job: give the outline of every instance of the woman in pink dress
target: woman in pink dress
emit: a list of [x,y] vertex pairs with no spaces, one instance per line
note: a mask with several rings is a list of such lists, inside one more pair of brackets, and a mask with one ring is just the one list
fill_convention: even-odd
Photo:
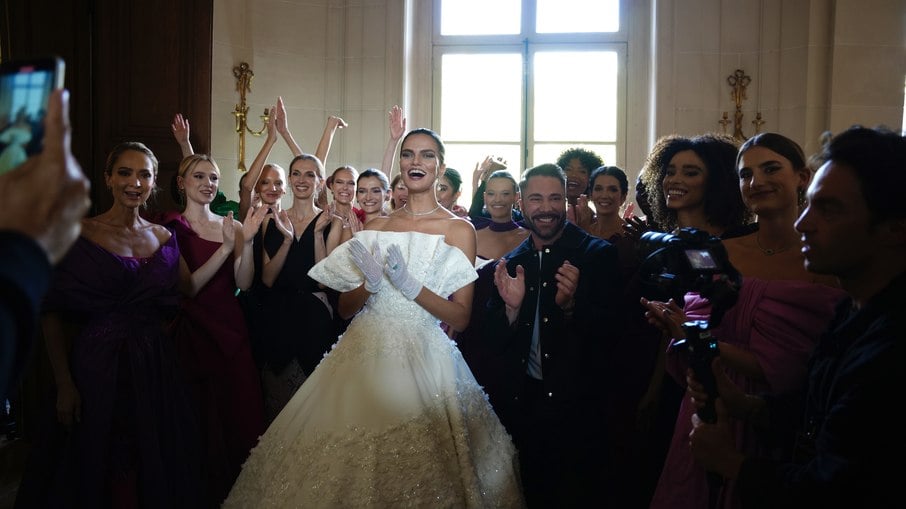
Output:
[[[740,190],[745,203],[758,217],[758,229],[749,234],[724,241],[731,263],[745,277],[738,300],[711,334],[719,340],[720,356],[730,378],[747,393],[769,392],[779,394],[794,391],[804,383],[807,359],[814,344],[831,319],[835,306],[843,295],[835,280],[806,272],[798,234],[793,227],[810,174],[800,147],[790,139],[775,133],[762,133],[745,142],[738,152],[737,163]],[[679,508],[740,507],[740,500],[734,496],[732,482],[710,482],[703,468],[693,462],[688,439],[694,407],[688,398],[683,398],[669,452],[650,507]],[[697,294],[687,294],[684,310],[672,303],[642,301],[647,306],[649,319],[677,338],[684,336],[679,326],[685,319],[708,319],[711,305]],[[758,440],[750,424],[738,421],[733,425],[739,449],[747,454],[779,454]],[[684,387],[687,363],[682,351],[671,351],[668,357],[668,371]]]

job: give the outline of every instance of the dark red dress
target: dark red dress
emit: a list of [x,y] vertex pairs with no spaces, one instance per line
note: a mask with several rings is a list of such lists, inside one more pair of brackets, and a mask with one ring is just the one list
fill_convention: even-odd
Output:
[[[205,478],[207,507],[217,507],[227,495],[249,452],[265,429],[262,393],[257,369],[252,357],[246,320],[237,298],[233,267],[234,258],[231,254],[210,281],[192,298],[182,297],[173,332],[178,348],[180,361],[190,385],[205,437],[203,445],[203,473]],[[174,231],[179,243],[181,255],[193,272],[203,265],[220,247],[222,243],[205,240],[196,234],[182,215],[170,218],[167,226]]]

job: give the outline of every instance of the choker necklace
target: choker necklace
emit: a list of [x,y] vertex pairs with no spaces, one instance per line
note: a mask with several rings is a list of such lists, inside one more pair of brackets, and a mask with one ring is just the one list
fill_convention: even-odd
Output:
[[505,232],[515,230],[519,228],[518,224],[511,220],[510,222],[502,223],[491,221],[488,226],[489,229],[494,232]]
[[760,241],[760,232],[756,234],[756,241],[758,248],[762,251],[765,256],[772,256],[776,254],[781,253],[788,250],[793,245],[789,245],[774,249],[768,248],[763,247]]
[[409,208],[408,203],[401,208],[407,213],[413,216],[424,216],[432,214],[441,208],[441,205],[439,204],[432,210],[426,212],[422,212],[418,213],[413,211]]

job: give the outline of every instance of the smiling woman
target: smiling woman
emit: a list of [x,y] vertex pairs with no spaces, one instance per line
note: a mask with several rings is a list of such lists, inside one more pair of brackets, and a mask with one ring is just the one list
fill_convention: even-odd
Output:
[[220,170],[212,157],[202,154],[192,154],[183,159],[178,170],[177,185],[185,200],[185,211],[169,215],[165,223],[176,235],[179,245],[180,278],[183,297],[180,301],[180,310],[172,328],[179,351],[180,364],[185,369],[195,407],[199,411],[208,439],[203,444],[204,481],[207,504],[216,505],[225,497],[249,451],[264,428],[262,393],[257,370],[253,360],[247,322],[236,295],[236,273],[254,271],[248,259],[234,268],[234,260],[241,259],[246,239],[252,239],[260,223],[250,216],[244,225],[233,219],[232,211],[223,218],[210,210],[220,184]]
[[728,136],[716,134],[704,134],[693,138],[671,135],[660,138],[649,154],[642,172],[644,185],[649,194],[648,201],[651,208],[654,229],[669,232],[676,228],[693,227],[707,231],[713,235],[724,237],[736,235],[743,226],[750,223],[752,215],[743,202],[737,181],[735,166],[737,147],[735,141]]
[[112,193],[113,207],[95,217],[83,220],[82,235],[56,269],[53,284],[44,303],[43,328],[56,386],[55,401],[47,403],[51,420],[34,442],[33,457],[19,489],[17,503],[23,507],[62,507],[76,500],[90,507],[109,506],[112,498],[117,504],[136,507],[153,499],[152,505],[172,507],[199,507],[199,437],[187,387],[177,367],[176,346],[165,327],[175,313],[178,300],[179,252],[176,237],[170,231],[141,217],[138,210],[146,202],[156,184],[157,158],[144,144],[129,141],[114,148],[106,161],[105,182]]
[[390,183],[384,173],[372,168],[363,171],[359,176],[357,183],[356,196],[360,207],[365,213],[366,217],[365,224],[375,218],[386,214],[385,206],[390,198]]
[[415,129],[402,140],[399,169],[410,195],[406,205],[388,216],[375,218],[307,273],[322,284],[341,291],[339,315],[353,318],[343,335],[269,427],[248,459],[224,507],[340,506],[345,507],[447,506],[458,507],[522,507],[514,446],[458,350],[440,328],[441,321],[460,331],[468,324],[473,295],[475,235],[472,225],[439,205],[436,195],[436,182],[444,169],[444,149],[439,137],[428,129]]

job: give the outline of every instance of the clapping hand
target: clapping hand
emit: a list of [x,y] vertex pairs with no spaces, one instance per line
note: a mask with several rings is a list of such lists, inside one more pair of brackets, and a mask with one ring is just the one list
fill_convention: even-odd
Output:
[[364,284],[366,291],[373,294],[378,292],[381,286],[383,277],[382,259],[381,250],[376,240],[373,244],[371,253],[356,237],[349,241],[349,248],[351,257],[356,266],[360,269],[366,279]]
[[324,211],[318,215],[316,219],[314,230],[316,234],[321,234],[325,230],[327,226],[331,224],[333,216],[327,211]]
[[575,210],[576,225],[586,229],[593,223],[594,217],[594,213],[588,203],[588,196],[585,194],[581,194],[577,199]]
[[233,217],[233,212],[229,211],[227,215],[223,219],[223,226],[222,230],[223,240],[223,246],[230,251],[232,251],[235,244],[236,232],[236,228]]
[[524,268],[520,265],[516,265],[516,277],[510,277],[507,271],[506,263],[506,259],[502,258],[497,262],[494,273],[494,282],[498,292],[506,307],[506,313],[510,323],[514,322],[523,301],[525,293]]
[[245,219],[242,224],[241,234],[243,239],[246,243],[252,243],[255,235],[258,231],[268,212],[268,208],[264,206],[257,207],[250,207],[247,212]]
[[635,240],[639,240],[643,234],[651,229],[651,226],[647,220],[634,215],[629,216],[631,217],[624,217],[624,233],[629,237]]
[[574,295],[578,285],[580,272],[578,268],[570,263],[567,259],[563,264],[559,267],[555,276],[557,283],[557,292],[555,296],[555,302],[559,307],[565,311],[571,311],[575,305]]
[[681,309],[672,298],[668,302],[654,301],[650,301],[642,297],[640,300],[641,305],[647,309],[645,316],[648,322],[660,330],[668,336],[674,338],[683,338],[685,334],[682,329],[682,324],[686,322],[686,317],[682,308]]
[[334,115],[328,116],[328,123],[329,129],[333,130],[340,129],[348,127],[347,122],[340,117]]
[[272,109],[272,115],[274,119],[274,126],[277,132],[283,134],[288,132],[288,126],[285,105],[281,97],[278,97],[276,107]]
[[273,219],[278,229],[287,241],[294,238],[294,228],[291,219],[290,219],[286,210],[278,210],[273,215]]
[[388,249],[387,262],[385,266],[385,271],[390,281],[404,296],[410,300],[414,300],[421,291],[423,285],[408,273],[406,262],[398,245],[393,243]]

